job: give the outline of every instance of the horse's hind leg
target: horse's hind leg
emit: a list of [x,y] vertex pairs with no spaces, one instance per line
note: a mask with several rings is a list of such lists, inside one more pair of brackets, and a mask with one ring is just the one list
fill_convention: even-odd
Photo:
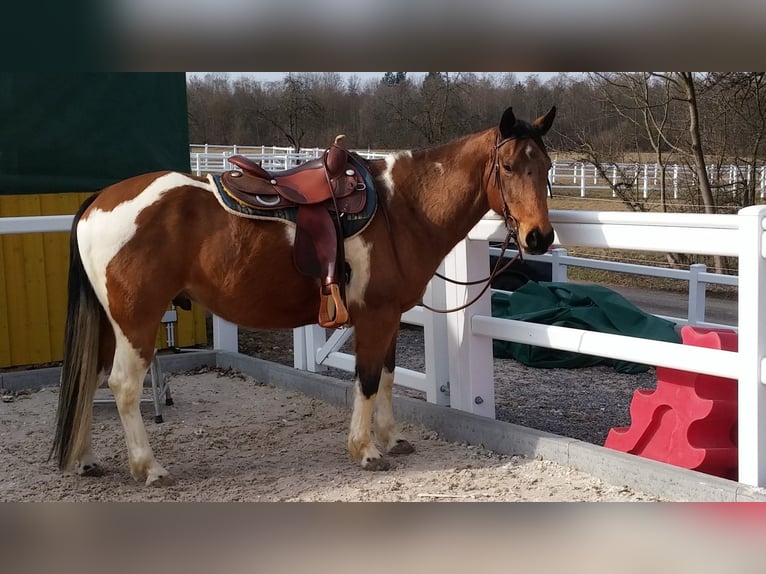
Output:
[[98,461],[92,451],[92,441],[91,437],[92,425],[93,404],[96,388],[103,383],[105,373],[103,371],[98,374],[98,384],[87,389],[83,399],[84,409],[84,421],[82,425],[82,437],[79,443],[79,452],[75,453],[75,459],[76,461],[74,469],[77,474],[81,476],[97,477],[104,475],[104,469]]
[[377,440],[386,452],[393,455],[409,454],[414,451],[413,446],[402,436],[394,419],[392,401],[392,392],[394,380],[395,358],[397,335],[394,335],[384,362],[380,378],[378,392],[375,402],[374,419],[374,433]]
[[146,485],[160,485],[172,483],[171,475],[156,460],[152,451],[140,411],[140,402],[144,378],[149,368],[150,360],[144,359],[141,354],[152,356],[153,350],[153,341],[140,355],[124,335],[117,335],[114,361],[108,384],[114,395],[118,410],[124,429],[131,475],[137,480],[146,477]]

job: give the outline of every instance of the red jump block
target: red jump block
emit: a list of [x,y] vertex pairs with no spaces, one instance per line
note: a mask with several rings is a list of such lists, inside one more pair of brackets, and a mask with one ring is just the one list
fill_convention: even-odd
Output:
[[[630,407],[631,427],[611,428],[605,442],[605,447],[737,481],[737,380],[660,367],[656,370],[658,382],[656,390],[639,389],[635,391]],[[686,326],[681,331],[683,344],[722,350],[736,351],[738,347],[737,333],[729,330],[704,329]]]

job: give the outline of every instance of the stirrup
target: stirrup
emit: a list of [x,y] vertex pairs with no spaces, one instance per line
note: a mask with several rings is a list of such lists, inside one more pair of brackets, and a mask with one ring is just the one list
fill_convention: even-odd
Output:
[[320,301],[319,320],[320,327],[328,328],[337,328],[346,324],[349,319],[349,315],[341,297],[339,288],[337,284],[328,285],[330,294],[321,293]]

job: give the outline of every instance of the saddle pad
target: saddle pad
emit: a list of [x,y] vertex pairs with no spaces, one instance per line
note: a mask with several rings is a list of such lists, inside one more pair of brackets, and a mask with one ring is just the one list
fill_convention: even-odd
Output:
[[[215,188],[214,195],[223,208],[234,215],[251,219],[286,221],[294,225],[296,222],[299,206],[281,208],[283,209],[260,210],[244,204],[227,193],[221,181],[221,176],[209,174],[208,178]],[[353,154],[349,154],[349,161],[362,173],[366,187],[366,204],[363,210],[354,214],[344,214],[341,218],[341,225],[344,238],[349,238],[359,233],[367,226],[377,210],[377,195],[374,184],[367,169],[363,167],[364,160]]]

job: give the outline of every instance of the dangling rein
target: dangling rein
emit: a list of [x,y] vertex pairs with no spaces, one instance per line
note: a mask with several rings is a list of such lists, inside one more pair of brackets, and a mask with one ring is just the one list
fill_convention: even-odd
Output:
[[425,308],[433,312],[444,314],[459,311],[468,307],[481,298],[490,287],[493,280],[501,273],[507,269],[515,262],[523,260],[522,254],[520,248],[517,254],[509,261],[503,264],[502,260],[511,242],[516,240],[516,229],[510,226],[506,219],[506,224],[508,231],[501,247],[500,254],[489,276],[483,279],[465,282],[449,278],[437,272],[435,275],[441,279],[453,284],[467,286],[476,285],[486,282],[480,292],[472,299],[468,302],[460,306],[449,309],[437,309],[430,306],[423,302],[420,304]]

